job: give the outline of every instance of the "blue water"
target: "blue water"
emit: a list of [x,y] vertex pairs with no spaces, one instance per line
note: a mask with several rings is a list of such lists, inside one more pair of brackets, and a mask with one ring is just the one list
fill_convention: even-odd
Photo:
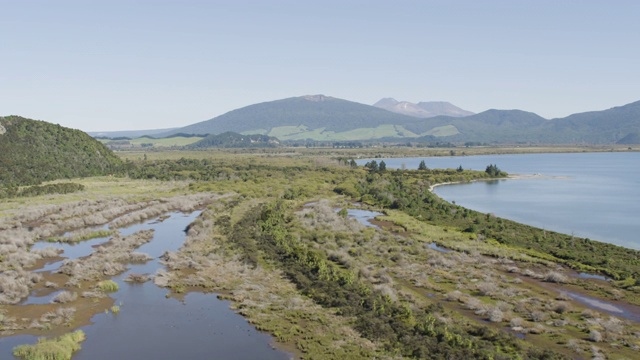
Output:
[[[384,160],[388,168],[416,169],[422,159],[429,168],[456,168],[461,165],[464,169],[483,170],[490,164],[495,164],[502,170],[512,174],[537,175],[529,178],[440,186],[433,191],[441,197],[465,207],[549,230],[615,244],[640,250],[640,153],[633,152],[601,153],[539,154],[499,155],[417,158],[377,159]],[[370,160],[362,160],[357,163],[361,165]]]
[[[121,310],[116,314],[111,312],[95,314],[91,320],[93,324],[81,328],[87,335],[81,350],[74,354],[73,360],[128,359],[253,359],[282,360],[290,358],[290,354],[272,348],[270,336],[258,331],[240,315],[231,310],[229,302],[218,300],[215,294],[189,293],[181,300],[166,297],[168,290],[157,286],[151,280],[141,284],[124,282],[125,277],[131,273],[152,275],[163,266],[157,260],[165,251],[177,251],[185,240],[185,227],[196,219],[199,212],[188,214],[174,213],[162,222],[155,219],[119,230],[123,237],[144,229],[155,229],[153,241],[143,245],[136,251],[150,255],[154,259],[142,264],[129,264],[129,270],[112,278],[119,286],[119,290],[110,295]],[[0,360],[13,358],[10,350],[17,345],[36,342],[36,336],[25,335],[0,338]],[[54,244],[64,251],[61,256],[72,258],[88,255],[92,249],[88,244],[96,245],[108,239],[93,239],[76,245],[64,244]],[[55,293],[44,297],[32,296],[25,303],[48,303]],[[51,246],[51,244],[41,244],[36,246]]]
[[372,227],[378,229],[380,227],[370,222],[378,216],[385,215],[382,213],[373,211],[358,209],[347,209],[347,213],[349,217],[353,217],[360,223],[367,227]]

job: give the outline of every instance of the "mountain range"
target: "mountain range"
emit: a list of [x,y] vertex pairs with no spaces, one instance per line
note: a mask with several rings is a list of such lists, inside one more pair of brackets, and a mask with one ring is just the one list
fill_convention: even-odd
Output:
[[[417,104],[402,102],[389,98],[383,99],[372,106],[323,95],[307,95],[260,103],[237,109],[211,119],[161,133],[154,137],[164,137],[180,134],[219,134],[230,131],[246,135],[265,135],[284,140],[344,141],[389,140],[433,141],[459,143],[474,142],[490,144],[611,144],[618,143],[631,144],[640,142],[640,101],[605,110],[574,114],[566,117],[548,120],[534,113],[518,110],[499,110],[493,109],[474,114],[445,102],[421,102]],[[395,108],[395,113],[382,108]],[[406,109],[402,115],[398,109]],[[432,116],[439,113],[449,114]]]

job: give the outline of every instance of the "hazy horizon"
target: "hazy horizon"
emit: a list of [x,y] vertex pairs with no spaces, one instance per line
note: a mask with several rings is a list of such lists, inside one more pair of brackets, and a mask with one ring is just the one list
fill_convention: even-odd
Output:
[[0,25],[0,43],[5,54],[0,63],[0,116],[15,114],[90,132],[174,128],[193,124],[251,104],[310,94],[322,94],[370,105],[387,96],[402,101],[447,101],[461,108],[478,113],[491,108],[526,110],[549,119],[587,111],[603,110],[640,100],[640,69],[636,64],[640,51],[634,44],[640,29],[640,3],[633,1],[549,1],[523,2],[503,1],[326,1],[321,3],[293,1],[248,2],[160,1],[115,1],[100,3],[77,1],[0,1],[4,17]]

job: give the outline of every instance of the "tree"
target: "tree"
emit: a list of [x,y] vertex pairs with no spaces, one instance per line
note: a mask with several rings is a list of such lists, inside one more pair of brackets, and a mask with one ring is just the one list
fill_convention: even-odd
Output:
[[485,172],[491,176],[492,177],[504,176],[505,175],[495,164],[491,164],[487,166]]
[[457,172],[463,172],[463,169],[461,165],[457,168]]
[[428,166],[427,168],[425,161],[423,160],[419,163],[418,170],[428,170]]
[[386,163],[383,161],[381,161],[379,165],[379,171],[382,172],[386,171]]
[[379,169],[378,163],[374,160],[371,161],[366,163],[365,166],[367,168],[371,171],[373,172],[377,172]]

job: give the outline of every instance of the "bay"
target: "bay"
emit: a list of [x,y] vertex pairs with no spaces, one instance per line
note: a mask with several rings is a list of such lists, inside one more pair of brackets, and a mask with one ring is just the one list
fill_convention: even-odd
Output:
[[[640,250],[640,152],[601,152],[594,153],[526,154],[408,158],[374,159],[378,161],[384,160],[388,168],[416,169],[423,159],[429,168],[456,168],[461,165],[464,169],[483,170],[490,164],[495,164],[502,170],[512,174],[526,175],[521,178],[439,186],[433,192],[446,200],[468,208],[545,229]],[[357,164],[361,165],[371,160],[360,160]]]

